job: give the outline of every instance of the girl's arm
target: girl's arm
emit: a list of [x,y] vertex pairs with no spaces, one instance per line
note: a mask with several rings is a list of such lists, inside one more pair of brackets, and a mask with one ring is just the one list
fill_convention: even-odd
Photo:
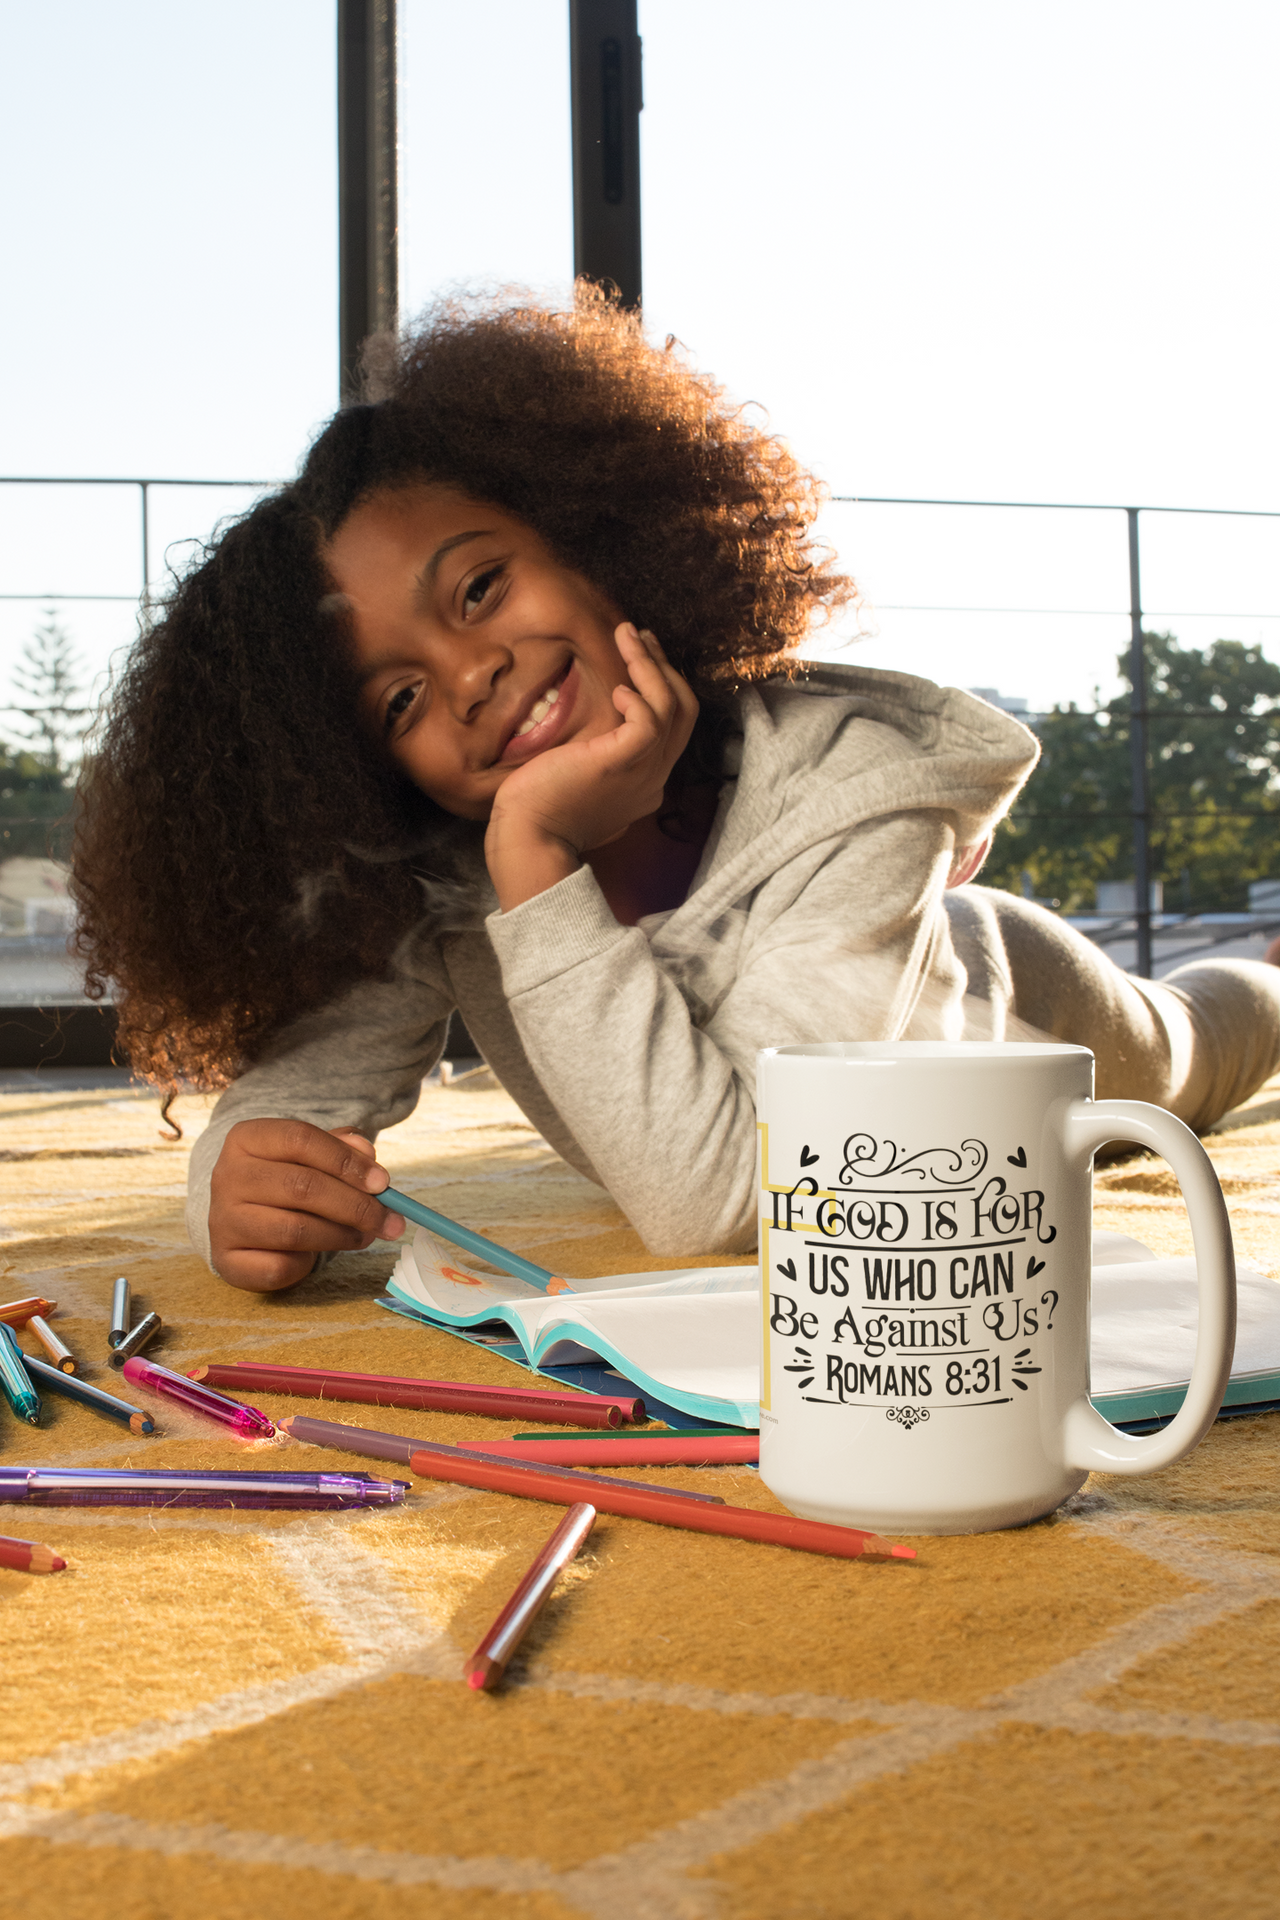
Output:
[[654,1252],[677,1255],[748,1249],[755,1243],[755,1052],[764,1045],[834,1039],[960,1038],[964,976],[955,960],[940,900],[955,837],[948,815],[926,811],[875,818],[789,864],[744,905],[729,910],[700,949],[678,952],[615,919],[588,868],[487,923],[528,1061],[602,1180]]
[[320,1254],[398,1236],[403,1226],[374,1197],[388,1181],[372,1155],[376,1133],[408,1116],[416,1103],[422,1079],[442,1054],[453,1000],[435,968],[414,969],[414,976],[362,983],[330,1005],[301,1019],[221,1097],[192,1153],[186,1218],[192,1244],[225,1280],[253,1290],[271,1290],[293,1284],[311,1270]]

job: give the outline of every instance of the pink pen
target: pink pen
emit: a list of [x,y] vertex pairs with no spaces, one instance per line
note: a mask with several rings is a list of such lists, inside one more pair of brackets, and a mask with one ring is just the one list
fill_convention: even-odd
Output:
[[124,1377],[139,1386],[148,1388],[179,1403],[191,1411],[211,1418],[243,1438],[251,1439],[272,1437],[276,1431],[274,1423],[263,1413],[140,1355],[135,1355],[123,1364]]

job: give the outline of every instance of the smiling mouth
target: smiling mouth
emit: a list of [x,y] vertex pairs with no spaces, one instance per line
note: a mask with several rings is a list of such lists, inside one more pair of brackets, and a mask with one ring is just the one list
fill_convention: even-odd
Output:
[[522,738],[528,734],[550,714],[560,697],[560,685],[554,685],[536,701],[525,721],[515,731],[514,738]]
[[538,696],[520,724],[508,738],[499,759],[499,764],[527,757],[549,744],[560,731],[573,705],[575,688],[571,682],[574,663],[570,660],[553,684]]

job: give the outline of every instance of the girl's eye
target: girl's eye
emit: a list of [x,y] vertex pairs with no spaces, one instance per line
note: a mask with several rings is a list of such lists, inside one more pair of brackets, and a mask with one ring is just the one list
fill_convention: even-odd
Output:
[[408,685],[398,690],[387,703],[383,718],[384,732],[390,732],[398,720],[402,718],[412,705],[417,693],[417,685]]
[[474,612],[485,600],[493,583],[499,578],[502,572],[501,566],[494,566],[475,576],[467,585],[463,599],[463,611],[468,614]]

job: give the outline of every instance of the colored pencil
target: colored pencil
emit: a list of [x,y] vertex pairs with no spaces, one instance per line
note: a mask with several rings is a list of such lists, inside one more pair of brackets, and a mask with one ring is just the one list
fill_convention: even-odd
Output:
[[488,1462],[494,1466],[511,1468],[512,1472],[554,1476],[570,1486],[613,1488],[621,1486],[661,1498],[680,1497],[702,1503],[724,1505],[720,1495],[669,1489],[651,1483],[622,1480],[555,1466],[520,1465],[476,1447],[459,1447],[296,1416],[279,1423],[281,1430],[300,1442],[321,1445],[409,1464],[417,1453],[424,1452]]
[[39,1314],[47,1317],[56,1311],[57,1303],[37,1296],[0,1304],[0,1322],[15,1327],[25,1326],[32,1316]]
[[444,1238],[541,1291],[573,1292],[573,1285],[548,1270],[501,1246],[389,1186],[374,1197],[390,1210],[439,1234]]
[[674,1465],[705,1466],[758,1462],[759,1436],[755,1433],[701,1437],[668,1432],[583,1437],[539,1436],[534,1438],[484,1442],[486,1452],[521,1460],[572,1466],[641,1465],[650,1466]]
[[16,1416],[32,1425],[39,1425],[42,1404],[24,1364],[25,1357],[11,1328],[5,1323],[0,1323],[0,1389]]
[[27,1323],[27,1329],[41,1344],[55,1366],[64,1373],[76,1373],[76,1361],[71,1351],[47,1323],[43,1316],[34,1313]]
[[54,1573],[65,1569],[67,1562],[45,1545],[0,1535],[0,1567],[38,1574]]
[[136,1434],[152,1434],[156,1429],[151,1415],[76,1376],[71,1376],[33,1356],[23,1354],[23,1363],[33,1381],[59,1395],[105,1415],[127,1426]]
[[551,1438],[557,1441],[578,1439],[591,1442],[643,1438],[714,1439],[719,1440],[742,1437],[744,1432],[753,1439],[758,1437],[757,1430],[739,1427],[715,1426],[674,1429],[656,1425],[644,1427],[638,1431],[615,1430],[558,1432],[553,1435],[531,1430],[515,1433],[510,1437],[515,1441],[533,1441]]
[[109,1354],[109,1363],[113,1368],[122,1369],[128,1360],[142,1351],[161,1332],[163,1323],[158,1313],[152,1311],[147,1314],[122,1336]]
[[188,1377],[212,1387],[271,1392],[374,1405],[479,1414],[502,1419],[533,1418],[552,1425],[573,1424],[618,1426],[625,1420],[645,1420],[644,1401],[637,1398],[546,1392],[531,1388],[499,1387],[348,1372],[335,1369],[247,1363],[211,1363],[188,1370]]
[[[599,1510],[690,1530],[729,1536],[845,1558],[869,1557],[915,1559],[915,1551],[861,1530],[692,1499],[686,1492],[639,1490],[611,1478],[599,1492],[600,1476],[574,1473],[573,1479],[592,1489],[589,1497]],[[567,1469],[525,1467],[506,1461],[483,1460],[467,1451],[419,1448],[409,1459],[410,1470],[418,1475],[561,1504],[570,1504],[574,1494],[563,1476]]]
[[127,1278],[121,1275],[114,1283],[110,1326],[107,1338],[109,1347],[115,1349],[129,1332],[131,1311],[130,1300],[131,1288]]
[[413,1441],[295,1416],[280,1425],[296,1439],[404,1461],[403,1447],[410,1446],[407,1462],[414,1474],[571,1506],[578,1496],[589,1500],[599,1510],[694,1530],[721,1534],[846,1558],[915,1558],[915,1551],[861,1530],[734,1507],[680,1490],[642,1486],[611,1477],[550,1466],[526,1465],[473,1450]]
[[467,1663],[464,1677],[472,1690],[490,1690],[497,1684],[523,1637],[547,1599],[558,1576],[578,1552],[594,1525],[597,1509],[589,1503],[576,1503],[549,1537]]

